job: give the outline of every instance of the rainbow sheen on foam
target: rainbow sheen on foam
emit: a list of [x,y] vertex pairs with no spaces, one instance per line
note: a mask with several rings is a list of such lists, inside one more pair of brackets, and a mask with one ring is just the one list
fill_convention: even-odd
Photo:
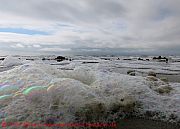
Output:
[[47,88],[46,86],[33,86],[29,88],[28,88],[24,91],[23,92],[24,95],[28,95],[30,93],[34,91],[36,91]]
[[0,87],[0,91],[12,90],[16,90],[19,89],[17,86],[13,85],[4,85]]
[[5,99],[11,97],[12,97],[12,95],[4,95],[0,96],[0,101],[1,99]]

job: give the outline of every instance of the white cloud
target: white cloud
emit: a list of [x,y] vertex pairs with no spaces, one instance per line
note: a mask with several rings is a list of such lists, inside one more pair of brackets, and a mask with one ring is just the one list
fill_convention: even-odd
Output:
[[19,43],[15,45],[11,45],[12,48],[24,48],[25,46]]
[[29,48],[32,48],[32,46],[30,45],[26,46]]
[[37,44],[34,44],[33,47],[38,48],[42,47],[41,46]]
[[40,49],[40,51],[49,52],[56,52],[67,51],[71,51],[71,49],[66,48],[68,49],[62,48],[44,48]]

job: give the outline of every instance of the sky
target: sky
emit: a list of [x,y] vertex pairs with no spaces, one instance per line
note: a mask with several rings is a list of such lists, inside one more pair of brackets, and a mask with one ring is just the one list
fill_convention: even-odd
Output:
[[180,6],[180,0],[0,0],[0,55],[26,55],[61,54],[67,55],[69,54],[78,55],[85,54],[104,55],[108,54],[131,55],[137,54],[152,55],[180,55]]

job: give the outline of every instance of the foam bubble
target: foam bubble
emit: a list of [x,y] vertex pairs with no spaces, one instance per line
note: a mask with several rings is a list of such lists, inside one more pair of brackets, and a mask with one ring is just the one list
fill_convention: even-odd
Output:
[[30,87],[23,91],[23,93],[27,99],[28,100],[30,100],[32,102],[38,102],[42,100],[43,96],[47,95],[46,94],[46,91],[47,87],[45,86],[34,86]]
[[10,103],[12,99],[12,95],[4,95],[0,96],[0,107],[3,106],[9,105],[7,104]]

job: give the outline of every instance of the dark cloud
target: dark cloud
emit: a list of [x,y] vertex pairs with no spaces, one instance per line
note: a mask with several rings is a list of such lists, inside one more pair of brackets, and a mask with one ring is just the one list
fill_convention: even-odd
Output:
[[21,0],[2,0],[0,6],[0,10],[6,12],[27,17],[31,17],[37,19],[53,20],[58,21],[62,21],[71,22],[76,21],[91,22],[99,20],[100,21],[104,18],[115,18],[119,17],[123,14],[124,10],[123,6],[118,2],[113,0],[112,1],[108,0],[99,1],[95,0],[85,0],[87,1],[81,0],[74,1],[70,0],[31,0],[27,1]]

